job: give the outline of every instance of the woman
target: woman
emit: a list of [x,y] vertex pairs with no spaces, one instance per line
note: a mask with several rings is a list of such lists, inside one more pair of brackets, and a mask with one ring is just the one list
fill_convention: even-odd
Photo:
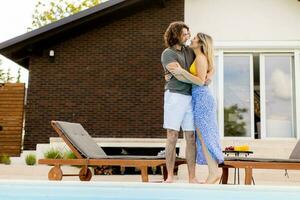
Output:
[[179,66],[169,69],[171,73],[182,81],[190,82],[193,83],[192,94],[193,109],[197,141],[196,139],[197,147],[197,164],[208,164],[209,174],[205,182],[211,184],[219,181],[218,164],[224,162],[224,159],[221,148],[216,113],[216,103],[207,85],[205,85],[206,80],[212,77],[214,72],[213,59],[214,60],[212,39],[210,36],[203,33],[198,33],[193,39],[190,46],[193,50],[196,56],[196,57],[193,63],[190,67],[190,73]]

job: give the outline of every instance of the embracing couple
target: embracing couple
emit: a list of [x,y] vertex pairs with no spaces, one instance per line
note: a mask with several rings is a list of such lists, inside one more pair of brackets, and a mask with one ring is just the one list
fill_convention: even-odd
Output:
[[174,170],[174,165],[176,157],[176,144],[180,128],[182,129],[186,140],[186,157],[190,183],[198,183],[195,172],[196,163],[202,165],[208,165],[209,174],[205,182],[211,184],[219,181],[218,165],[224,161],[224,159],[221,148],[217,120],[216,105],[215,100],[208,87],[214,73],[214,68],[213,59],[214,61],[212,38],[204,33],[198,33],[192,40],[190,46],[185,46],[190,37],[189,27],[183,22],[174,22],[169,25],[164,35],[165,44],[167,48],[162,52],[161,60],[165,73],[166,80],[164,98],[164,127],[167,131],[166,156],[166,163],[168,174],[166,182],[173,182]]

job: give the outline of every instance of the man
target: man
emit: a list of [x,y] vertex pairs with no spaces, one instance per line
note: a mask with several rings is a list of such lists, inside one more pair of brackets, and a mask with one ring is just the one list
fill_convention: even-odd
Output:
[[164,50],[161,56],[161,60],[165,73],[171,78],[165,83],[164,106],[164,128],[167,129],[166,156],[166,165],[168,173],[167,180],[164,182],[170,183],[174,181],[174,167],[176,156],[176,144],[179,132],[181,127],[185,136],[186,142],[186,158],[188,167],[189,179],[189,183],[197,183],[195,172],[196,147],[194,130],[195,131],[193,116],[191,91],[192,83],[179,75],[174,75],[170,74],[169,70],[179,64],[185,69],[187,70],[194,60],[195,56],[192,50],[184,45],[190,39],[189,27],[182,22],[173,22],[168,27],[164,35],[165,44],[167,48]]

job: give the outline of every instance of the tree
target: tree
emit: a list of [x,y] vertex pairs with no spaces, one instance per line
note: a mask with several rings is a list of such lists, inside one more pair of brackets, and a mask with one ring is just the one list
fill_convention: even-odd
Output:
[[14,79],[15,78],[11,76],[11,71],[10,73],[11,69],[12,68],[8,68],[5,79],[6,79],[5,82],[8,83],[12,82]]
[[231,106],[230,107],[224,108],[224,128],[225,136],[245,136],[246,134],[246,127],[245,129],[246,123],[242,114],[243,113],[247,112],[247,109],[245,108],[239,108],[237,104]]
[[16,83],[20,83],[21,75],[21,70],[20,66],[18,70],[18,74],[17,78]]
[[[9,83],[14,82],[15,78],[16,79],[16,83],[20,83],[21,75],[21,69],[20,66],[18,70],[18,74],[17,78],[13,77],[11,74],[11,68],[8,68],[7,72],[4,71],[4,69],[0,68],[0,83]],[[0,66],[2,65],[2,61],[0,58]]]
[[35,29],[56,21],[68,16],[72,15],[76,13],[85,9],[90,8],[101,3],[101,0],[50,0],[52,1],[39,0],[35,7],[34,13],[32,17],[32,27],[27,29],[30,30]]
[[5,73],[3,69],[0,69],[0,83],[9,83],[14,81],[12,80],[16,79],[12,76],[11,75],[11,69],[9,68],[6,73]]
[[[4,70],[0,68],[0,83],[6,82],[5,81],[5,75]],[[0,67],[2,65],[2,61],[0,58]]]

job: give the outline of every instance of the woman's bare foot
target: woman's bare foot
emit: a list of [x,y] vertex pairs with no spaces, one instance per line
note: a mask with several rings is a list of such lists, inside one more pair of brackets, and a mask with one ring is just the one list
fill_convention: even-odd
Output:
[[220,180],[220,176],[216,175],[218,176],[210,176],[206,179],[205,184],[215,184],[216,183]]

